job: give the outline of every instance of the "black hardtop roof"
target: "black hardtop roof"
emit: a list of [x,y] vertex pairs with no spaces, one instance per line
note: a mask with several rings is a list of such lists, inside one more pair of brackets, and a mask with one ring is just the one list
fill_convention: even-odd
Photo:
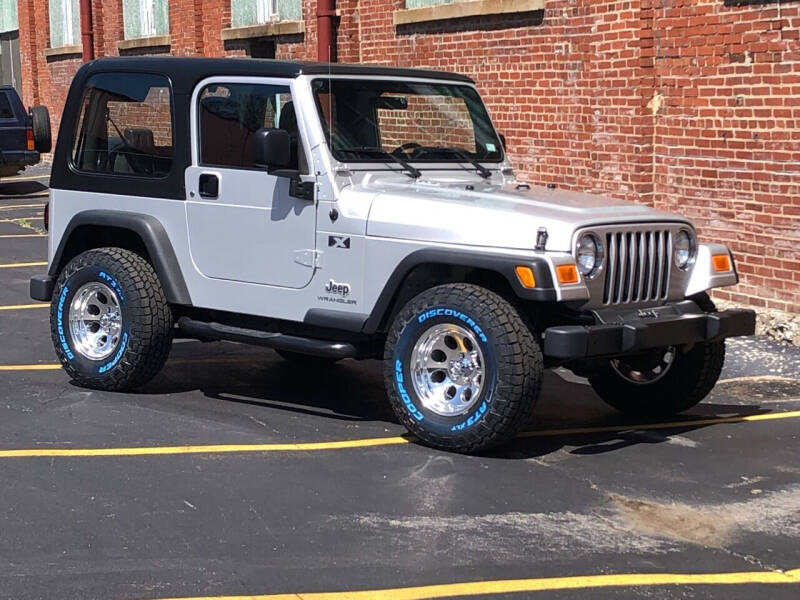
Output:
[[124,57],[104,58],[88,62],[82,69],[84,77],[103,72],[129,72],[160,73],[169,77],[172,81],[177,93],[189,93],[198,82],[208,77],[219,76],[255,76],[293,78],[303,75],[342,75],[414,78],[425,78],[467,83],[474,83],[472,79],[464,75],[440,71],[359,64],[333,63],[321,63],[264,59],[236,58],[149,57]]

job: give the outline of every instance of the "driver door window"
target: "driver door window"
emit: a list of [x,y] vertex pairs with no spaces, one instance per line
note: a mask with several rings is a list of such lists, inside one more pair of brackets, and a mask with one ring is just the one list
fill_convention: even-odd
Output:
[[201,92],[199,102],[200,148],[200,159],[202,165],[232,168],[258,169],[252,161],[254,135],[260,128],[278,128],[286,130],[290,136],[292,162],[287,168],[299,170],[301,162],[301,148],[298,124],[289,87],[258,84],[237,84],[211,84]]

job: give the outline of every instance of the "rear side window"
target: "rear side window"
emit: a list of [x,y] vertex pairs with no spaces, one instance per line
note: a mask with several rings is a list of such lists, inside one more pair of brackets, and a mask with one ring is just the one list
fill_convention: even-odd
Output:
[[168,176],[173,164],[173,122],[171,88],[168,80],[165,76],[135,73],[96,74],[89,80],[82,102],[73,148],[73,165],[82,171],[123,176],[162,178]]
[[0,119],[11,119],[15,118],[8,96],[4,93],[0,93]]
[[254,133],[262,128],[280,128],[288,131],[292,150],[292,162],[288,168],[298,169],[300,148],[297,119],[289,87],[285,86],[258,84],[211,84],[202,90],[199,97],[200,160],[203,165],[236,168],[256,168],[252,161]]

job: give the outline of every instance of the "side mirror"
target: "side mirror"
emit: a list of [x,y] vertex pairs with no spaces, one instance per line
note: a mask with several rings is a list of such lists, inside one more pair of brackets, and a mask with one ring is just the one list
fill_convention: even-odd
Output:
[[289,134],[286,130],[271,128],[262,128],[255,132],[253,143],[253,153],[252,160],[253,164],[266,167],[269,172],[289,166],[291,159],[291,147]]

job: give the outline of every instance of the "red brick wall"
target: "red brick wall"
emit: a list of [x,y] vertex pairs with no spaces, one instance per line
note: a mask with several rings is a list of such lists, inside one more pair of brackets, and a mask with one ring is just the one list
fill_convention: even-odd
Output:
[[[768,0],[728,7],[725,0],[547,0],[543,13],[494,16],[394,27],[391,14],[404,6],[404,0],[339,0],[338,59],[343,62],[363,62],[432,67],[464,72],[475,78],[500,131],[507,135],[511,157],[520,177],[538,183],[552,182],[567,188],[610,194],[684,214],[696,221],[703,239],[728,242],[736,253],[743,283],[731,292],[719,292],[721,298],[800,313],[800,125],[800,1]],[[20,25],[25,101],[49,104],[57,123],[69,79],[80,64],[76,58],[46,61],[42,54],[47,38],[47,0],[20,0]],[[219,31],[230,26],[229,0],[174,0],[170,2],[172,54],[243,54],[241,47],[223,44]],[[95,1],[95,49],[98,55],[117,55],[117,42],[122,36],[121,0]],[[278,58],[314,59],[316,55],[316,0],[304,1],[305,35],[276,39]]]
[[750,6],[725,7],[721,1],[674,0],[653,4],[652,17],[655,42],[652,52],[657,90],[664,95],[663,105],[655,119],[653,174],[657,207],[684,213],[697,223],[704,237],[729,243],[735,251],[743,283],[718,295],[726,299],[800,312],[800,117],[800,1],[767,2]]

